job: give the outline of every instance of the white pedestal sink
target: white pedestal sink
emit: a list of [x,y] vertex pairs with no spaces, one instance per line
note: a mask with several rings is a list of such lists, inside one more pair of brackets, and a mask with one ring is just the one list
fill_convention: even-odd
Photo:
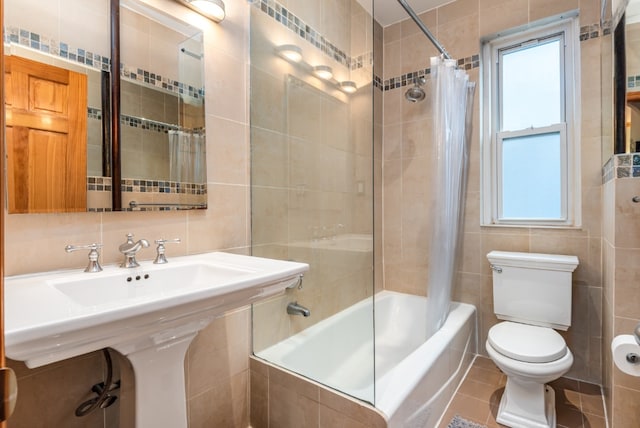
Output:
[[172,258],[168,265],[158,265],[143,261],[137,269],[126,269],[110,266],[98,273],[85,273],[81,271],[59,271],[5,278],[5,335],[6,353],[9,358],[24,361],[28,367],[33,368],[108,347],[118,350],[129,359],[133,366],[136,386],[136,428],[172,427],[187,428],[184,370],[184,357],[191,341],[199,331],[225,312],[278,293],[295,284],[308,268],[306,264],[217,252],[199,255]]

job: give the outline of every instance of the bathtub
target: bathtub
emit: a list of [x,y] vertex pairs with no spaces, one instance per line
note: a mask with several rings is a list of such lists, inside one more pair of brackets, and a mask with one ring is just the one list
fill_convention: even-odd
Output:
[[377,351],[374,358],[374,335],[372,327],[372,298],[366,299],[265,350],[254,353],[257,357],[301,375],[320,385],[327,386],[373,405],[371,410],[383,415],[387,427],[435,427],[476,352],[476,311],[474,306],[462,303],[453,303],[445,325],[430,338],[426,340],[426,298],[388,291],[375,294],[375,347]]

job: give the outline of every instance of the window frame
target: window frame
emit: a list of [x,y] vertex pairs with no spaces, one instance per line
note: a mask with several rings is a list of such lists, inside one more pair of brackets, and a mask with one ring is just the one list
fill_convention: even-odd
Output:
[[[580,76],[579,24],[576,13],[551,18],[489,37],[482,40],[481,79],[482,118],[481,149],[481,226],[555,227],[572,228],[581,226],[580,152],[580,106],[579,102]],[[561,47],[561,96],[561,118],[564,122],[541,127],[502,131],[500,127],[502,113],[499,96],[501,90],[502,80],[499,75],[499,59],[506,53],[528,47],[533,44],[540,44],[557,37],[564,41],[564,48]],[[503,139],[517,136],[538,135],[546,134],[561,131],[561,173],[562,217],[557,219],[527,218],[501,218],[502,204],[501,143]]]

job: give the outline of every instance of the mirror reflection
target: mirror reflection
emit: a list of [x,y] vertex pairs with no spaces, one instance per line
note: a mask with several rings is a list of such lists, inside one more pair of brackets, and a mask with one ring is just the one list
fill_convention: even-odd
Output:
[[[36,1],[6,0],[5,5],[5,37],[7,97],[7,110],[9,213],[111,211],[111,207],[110,86],[110,0],[97,0],[88,4],[81,0],[62,0],[50,3]],[[204,120],[203,45],[202,31],[178,21],[143,4],[128,0],[122,2],[121,15],[121,130],[122,205],[125,210],[160,210],[206,208],[206,188]]]
[[626,127],[625,138],[625,142],[626,152],[640,152],[640,0],[630,0],[625,12],[625,44],[626,64],[627,86],[627,103],[625,115],[625,123]]
[[123,209],[183,209],[205,207],[206,197],[203,49],[203,35],[201,30],[188,25],[143,4],[132,1],[123,1],[121,9],[121,52],[122,70],[121,93],[121,141],[123,189]]
[[[103,136],[102,129],[101,78],[109,69],[109,0],[100,0],[89,5],[79,0],[63,0],[59,2],[46,2],[7,0],[5,4],[5,74],[7,114],[7,157],[8,207],[10,213],[33,213],[87,211],[95,201],[95,183],[100,181],[100,192],[110,194],[102,177],[102,171],[96,171],[94,178],[88,173],[90,164],[102,165]],[[94,182],[94,191],[87,192],[89,182]]]

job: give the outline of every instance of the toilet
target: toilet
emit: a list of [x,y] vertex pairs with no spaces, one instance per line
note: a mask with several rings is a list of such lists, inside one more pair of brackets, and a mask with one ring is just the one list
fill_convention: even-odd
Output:
[[507,382],[498,408],[497,422],[510,427],[527,428],[552,428],[556,427],[555,394],[552,388],[546,384],[564,375],[572,366],[573,356],[562,337],[556,330],[567,330],[571,324],[571,298],[572,274],[579,262],[576,256],[491,251],[487,256],[493,271],[493,289],[494,311],[498,319],[504,320],[489,329],[486,345],[487,354],[507,376]]

